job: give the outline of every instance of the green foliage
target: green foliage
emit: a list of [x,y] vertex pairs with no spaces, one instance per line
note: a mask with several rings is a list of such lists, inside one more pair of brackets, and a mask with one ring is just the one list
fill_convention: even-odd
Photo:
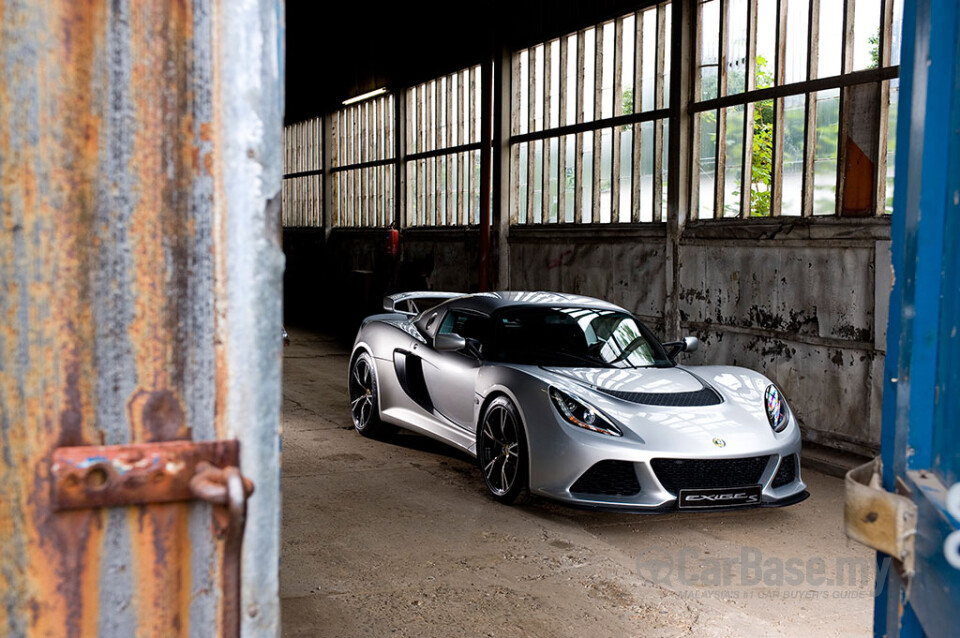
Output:
[[880,55],[879,46],[880,42],[879,27],[877,32],[867,38],[870,45],[871,64],[867,68],[879,68]]
[[623,91],[621,102],[622,104],[622,114],[632,114],[634,111],[634,94],[633,87],[629,87]]
[[[750,167],[750,216],[769,216],[771,207],[771,187],[773,152],[773,131],[774,107],[773,100],[765,100],[754,104],[752,152],[752,163]],[[762,55],[756,58],[756,89],[772,87],[774,83],[772,74],[767,71],[767,61]],[[735,194],[739,194],[740,183]]]

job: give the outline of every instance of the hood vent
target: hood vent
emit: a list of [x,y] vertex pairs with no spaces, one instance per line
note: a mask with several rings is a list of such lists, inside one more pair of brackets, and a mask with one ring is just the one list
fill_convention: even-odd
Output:
[[636,404],[667,407],[702,407],[718,405],[723,402],[722,398],[716,391],[704,385],[700,390],[689,392],[663,393],[623,392],[594,387],[595,390],[613,397]]

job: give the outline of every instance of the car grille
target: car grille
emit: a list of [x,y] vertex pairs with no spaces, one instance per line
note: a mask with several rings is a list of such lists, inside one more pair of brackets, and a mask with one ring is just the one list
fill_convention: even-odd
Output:
[[705,386],[699,390],[690,392],[664,393],[623,392],[596,388],[596,390],[622,400],[638,404],[668,407],[698,407],[718,405],[723,402],[721,396],[713,389]]
[[778,488],[793,482],[797,476],[797,464],[796,455],[790,455],[781,459],[780,465],[774,477],[772,484],[772,488]]
[[584,473],[574,484],[570,489],[571,492],[612,496],[634,496],[641,490],[633,462],[610,460],[605,460],[597,463]]
[[758,484],[770,457],[764,456],[731,459],[686,459],[656,458],[651,461],[651,465],[658,479],[665,489],[677,495],[681,489],[738,487]]

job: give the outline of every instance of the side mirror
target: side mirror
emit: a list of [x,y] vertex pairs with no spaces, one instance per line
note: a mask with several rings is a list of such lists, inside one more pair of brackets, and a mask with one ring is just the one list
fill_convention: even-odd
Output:
[[382,303],[383,310],[388,311],[386,312],[392,313],[396,312],[394,300],[389,296],[384,296]]
[[464,349],[466,346],[466,339],[460,335],[454,334],[440,334],[435,337],[434,346],[437,351],[458,351]]
[[683,352],[693,352],[699,349],[700,343],[698,337],[688,336],[681,341],[670,342],[662,344],[671,359],[675,359],[677,355]]

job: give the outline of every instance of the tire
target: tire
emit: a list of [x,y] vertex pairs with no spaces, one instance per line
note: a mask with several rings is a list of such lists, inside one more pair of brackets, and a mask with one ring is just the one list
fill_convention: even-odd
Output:
[[510,504],[528,501],[529,465],[528,449],[524,428],[518,411],[512,402],[506,396],[499,396],[488,405],[481,418],[477,433],[477,457],[486,487],[491,496],[500,503]]
[[373,438],[381,438],[391,433],[395,428],[384,423],[380,418],[378,386],[375,366],[372,358],[367,352],[362,352],[354,360],[350,368],[348,387],[349,392],[351,416],[354,427],[361,435]]

